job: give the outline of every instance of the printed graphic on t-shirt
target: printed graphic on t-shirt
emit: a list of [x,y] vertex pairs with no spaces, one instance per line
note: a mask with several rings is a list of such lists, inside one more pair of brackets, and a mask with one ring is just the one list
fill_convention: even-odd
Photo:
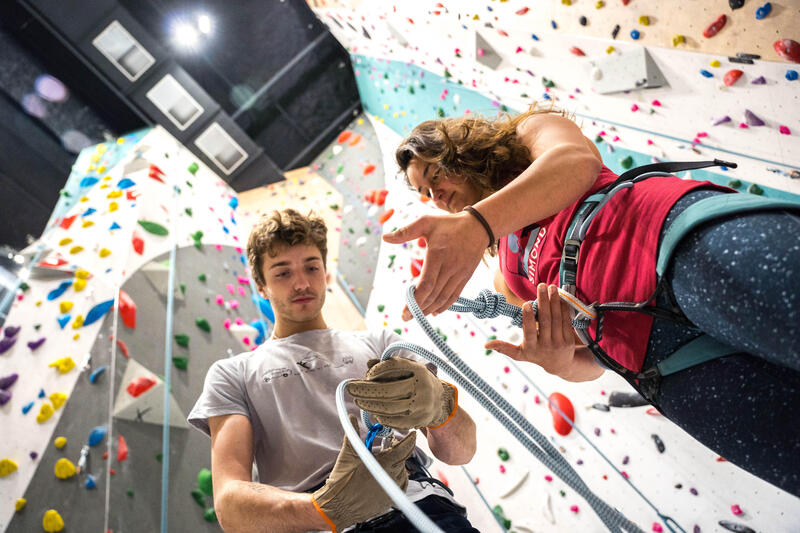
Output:
[[262,378],[265,383],[269,383],[277,379],[287,378],[293,376],[299,376],[304,373],[308,373],[313,372],[327,368],[339,368],[344,366],[353,364],[354,360],[353,356],[348,355],[340,356],[336,356],[331,360],[324,358],[321,354],[311,351],[296,362],[294,368],[284,366],[267,370]]
[[517,237],[516,233],[508,235],[508,248],[511,253],[505,254],[505,270],[512,274],[525,278],[535,285],[537,282],[537,271],[538,261],[547,232],[545,227],[540,228],[535,225],[525,227]]

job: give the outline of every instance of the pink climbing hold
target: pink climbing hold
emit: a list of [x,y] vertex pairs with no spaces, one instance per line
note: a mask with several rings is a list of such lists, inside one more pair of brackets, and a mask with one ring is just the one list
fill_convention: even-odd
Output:
[[735,504],[731,506],[731,512],[735,515],[739,516],[740,515],[744,513],[738,504]]
[[661,105],[662,105],[660,101],[656,99],[654,99],[651,103],[651,105],[657,107],[661,107]]
[[779,128],[780,133],[786,135],[790,135],[791,133],[790,129],[786,126],[785,125],[781,125]]
[[[574,424],[574,407],[570,400],[564,395],[555,391],[549,397],[549,409],[553,418],[554,429],[560,435],[565,436],[569,434],[573,427],[570,421]],[[568,422],[564,417],[565,415],[569,420]],[[560,414],[558,410],[562,411]]]
[[230,318],[226,318],[224,322],[223,323],[224,328],[226,329],[230,329],[232,322]]
[[637,104],[633,104],[631,107],[631,111],[634,112],[635,112],[639,110],[639,106]]
[[236,309],[239,307],[239,302],[236,300],[231,300],[227,303],[229,303],[230,308],[235,310]]
[[579,509],[577,505],[573,505],[571,506],[570,507],[570,511],[577,514],[579,511]]
[[504,465],[500,465],[499,468],[500,472],[504,474],[505,472],[506,474],[506,469]]
[[550,475],[546,475],[545,478],[546,481],[551,482],[553,481],[553,477]]
[[235,324],[238,325],[242,325],[244,324],[244,320],[240,317],[237,317],[235,320]]
[[658,522],[654,522],[652,525],[652,531],[656,533],[661,533],[663,532],[663,528],[662,527]]
[[216,294],[215,300],[216,304],[221,306],[224,305],[224,299],[222,295],[218,294],[217,296]]
[[800,63],[800,43],[791,39],[786,38],[780,39],[774,42],[773,47],[777,54],[784,59],[797,63]]
[[226,283],[226,288],[230,294],[234,294],[234,287],[232,283],[228,283],[227,285]]

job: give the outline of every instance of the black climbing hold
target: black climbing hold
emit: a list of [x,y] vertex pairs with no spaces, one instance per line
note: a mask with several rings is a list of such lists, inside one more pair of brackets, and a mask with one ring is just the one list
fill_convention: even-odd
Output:
[[654,441],[659,453],[664,453],[665,449],[665,446],[663,442],[657,434],[651,434],[651,437]]
[[636,407],[650,404],[642,396],[635,392],[625,392],[615,391],[610,394],[608,404],[611,407]]
[[743,59],[749,59],[754,60],[759,59],[762,57],[760,55],[747,53],[737,52],[736,57]]
[[728,530],[737,533],[756,533],[756,531],[746,525],[726,520],[720,520],[718,523],[719,525]]
[[731,9],[734,10],[741,8],[744,6],[745,0],[729,0],[728,2]]
[[612,33],[611,34],[613,39],[617,39],[616,38],[621,28],[620,25],[617,24],[612,31]]
[[733,63],[746,64],[754,64],[754,61],[751,59],[740,57],[735,57],[729,56],[729,61]]
[[586,26],[588,22],[587,18],[585,16],[581,16],[579,19],[579,23],[583,26]]
[[591,406],[595,409],[606,412],[610,412],[610,408],[608,405],[600,403],[596,403]]

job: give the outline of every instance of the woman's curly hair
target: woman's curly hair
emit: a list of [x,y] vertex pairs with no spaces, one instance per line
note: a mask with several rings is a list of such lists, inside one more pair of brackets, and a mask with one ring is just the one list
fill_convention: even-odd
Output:
[[413,157],[427,163],[432,163],[439,167],[438,176],[458,177],[483,191],[496,192],[532,164],[530,151],[519,139],[516,134],[517,127],[531,115],[541,113],[564,113],[553,108],[539,110],[534,102],[528,111],[513,117],[506,113],[493,120],[478,116],[468,116],[425,121],[415,127],[408,137],[402,141],[395,154],[397,164],[406,177],[408,185],[407,169]]

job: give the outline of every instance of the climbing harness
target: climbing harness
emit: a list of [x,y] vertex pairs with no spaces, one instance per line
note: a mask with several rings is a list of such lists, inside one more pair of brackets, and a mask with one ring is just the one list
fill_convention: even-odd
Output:
[[[582,304],[587,310],[570,303],[571,315],[576,332],[581,340],[602,364],[621,375],[639,390],[648,401],[657,406],[657,393],[663,377],[717,358],[740,352],[706,335],[701,335],[685,344],[658,364],[639,372],[628,369],[608,355],[598,343],[602,338],[604,313],[611,311],[637,312],[672,321],[692,325],[680,309],[665,278],[665,273],[673,253],[683,237],[700,224],[718,218],[756,210],[799,209],[800,205],[795,202],[766,198],[750,194],[723,194],[700,200],[681,212],[669,227],[658,250],[656,291],[645,302],[614,302]],[[585,199],[576,211],[567,229],[559,270],[560,293],[565,292],[577,301],[577,276],[581,247],[592,222],[601,209],[620,191],[634,186],[637,182],[654,177],[675,177],[670,173],[716,166],[736,168],[736,164],[716,159],[712,161],[690,162],[669,162],[646,165],[626,171],[613,182]],[[650,304],[662,294],[666,295],[671,309],[663,309]],[[588,328],[592,320],[597,320],[594,339],[589,335]]]
[[[585,500],[611,532],[644,533],[639,527],[592,492],[552,443],[473,370],[452,350],[424,317],[414,297],[415,287],[410,286],[407,293],[407,305],[427,335],[445,356],[447,361],[420,346],[406,342],[396,342],[387,347],[380,360],[386,360],[399,350],[406,350],[425,358],[450,377],[457,386],[471,395],[530,452]],[[442,531],[411,502],[380,466],[349,421],[344,398],[345,386],[350,380],[343,380],[336,389],[337,412],[346,435],[358,455],[395,504],[420,531],[436,533]],[[522,308],[506,303],[504,296],[484,289],[476,300],[461,298],[449,309],[458,312],[472,312],[479,318],[493,318],[502,314],[509,317],[520,328],[522,324]],[[673,519],[661,513],[604,455],[603,457],[650,506],[673,533],[684,531]],[[380,428],[372,422],[368,413],[362,410],[362,419],[370,431],[368,437],[370,447],[375,436],[387,437],[392,434],[391,428]],[[551,403],[552,407],[585,439],[600,453],[594,445],[557,406]],[[586,306],[566,293],[562,297],[572,306],[569,297],[577,308]],[[534,300],[533,305],[535,313],[538,307]]]

